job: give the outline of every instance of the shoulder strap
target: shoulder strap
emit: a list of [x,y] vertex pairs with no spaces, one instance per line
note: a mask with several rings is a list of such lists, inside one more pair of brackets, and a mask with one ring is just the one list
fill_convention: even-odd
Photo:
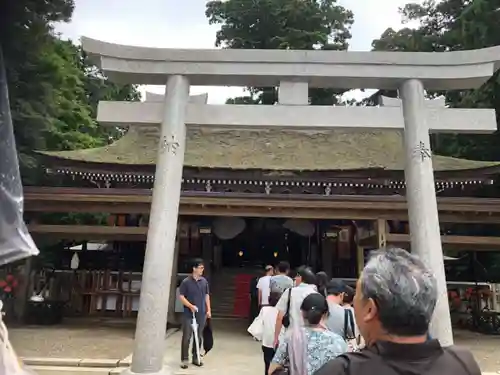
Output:
[[286,314],[289,314],[290,307],[291,301],[291,296],[292,288],[289,288],[288,299],[287,303]]
[[355,331],[355,327],[353,315],[351,310],[349,309],[345,309],[344,322],[344,339],[347,340],[354,339],[356,334]]
[[350,326],[352,338],[356,338],[356,332],[354,319],[353,312],[350,308],[347,309],[349,320]]
[[346,308],[344,315],[344,339],[347,340],[348,338],[347,329],[348,331],[348,321],[349,317],[348,315],[348,311]]

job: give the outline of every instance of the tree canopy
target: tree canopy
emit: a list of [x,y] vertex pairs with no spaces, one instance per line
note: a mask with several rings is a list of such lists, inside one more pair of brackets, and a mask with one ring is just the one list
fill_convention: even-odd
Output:
[[0,4],[0,45],[4,54],[14,128],[24,183],[38,183],[40,176],[39,159],[35,151],[48,150],[68,150],[100,146],[106,144],[109,139],[119,135],[118,130],[99,127],[95,120],[97,104],[100,99],[137,100],[139,95],[135,87],[130,85],[120,86],[107,81],[100,71],[90,63],[80,47],[62,39],[54,33],[53,23],[69,21],[74,8],[74,0],[6,0]]
[[[398,31],[387,29],[372,45],[375,50],[439,52],[476,49],[500,45],[500,0],[446,0],[438,1],[428,0],[421,4],[408,4],[401,9],[403,20],[417,22],[419,26],[414,29],[404,28]],[[492,135],[473,135],[441,134],[432,138],[434,151],[441,154],[478,160],[500,160],[500,136],[498,131]],[[500,89],[499,74],[498,72],[479,89],[443,92],[429,92],[428,96],[445,95],[447,103],[452,107],[485,108],[492,108],[496,109],[498,125],[500,110]],[[500,276],[500,259],[496,253],[481,252],[472,256],[481,267],[481,271],[473,276],[480,279],[498,280]],[[470,235],[498,235],[498,228],[484,225],[461,225],[457,224],[452,227]],[[478,193],[485,195],[499,197],[498,181],[493,186],[485,187]]]
[[[411,51],[439,52],[476,49],[500,45],[500,24],[498,20],[500,13],[500,2],[496,0],[446,0],[440,1],[428,0],[421,4],[410,3],[401,9],[403,21],[408,22],[418,22],[416,29],[404,28],[398,31],[388,28],[372,45],[374,50]],[[433,138],[434,150],[442,154],[479,160],[500,160],[499,136],[498,132],[494,135],[441,135]],[[500,111],[500,91],[499,74],[497,73],[484,85],[480,89],[432,93],[428,96],[445,95],[447,102],[451,107],[494,108],[497,113],[497,122]]]
[[[353,13],[338,4],[337,0],[221,0],[207,2],[206,9],[206,15],[210,24],[218,24],[220,28],[216,35],[215,45],[225,48],[240,49],[295,49],[310,50],[315,49],[344,50],[348,48],[348,41],[351,37],[350,28],[353,22]],[[277,91],[275,87],[265,88],[249,88],[249,96],[229,99],[228,104],[274,104],[277,100]],[[328,90],[320,89],[310,90],[310,98],[311,104],[321,104],[325,105],[337,103],[339,95],[345,91],[340,88],[337,90]]]

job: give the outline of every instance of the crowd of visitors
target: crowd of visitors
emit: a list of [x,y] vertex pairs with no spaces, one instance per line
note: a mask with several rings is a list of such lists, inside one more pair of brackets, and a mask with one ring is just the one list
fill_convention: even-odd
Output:
[[249,332],[261,341],[265,367],[265,375],[342,375],[362,375],[370,373],[380,373],[392,375],[415,375],[419,374],[438,375],[481,375],[480,369],[469,351],[455,347],[442,347],[438,340],[429,338],[429,324],[437,302],[436,279],[423,262],[416,256],[402,249],[385,249],[373,253],[358,280],[355,289],[340,280],[330,279],[325,272],[314,273],[309,267],[300,267],[292,279],[289,265],[285,261],[278,264],[276,272],[272,266],[265,267],[266,274],[255,285],[260,312],[249,328]]

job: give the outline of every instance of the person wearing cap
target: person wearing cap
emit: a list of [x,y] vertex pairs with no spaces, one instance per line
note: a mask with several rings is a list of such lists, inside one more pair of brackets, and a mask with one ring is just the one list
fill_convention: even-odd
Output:
[[301,303],[300,310],[304,324],[301,326],[293,326],[285,339],[280,344],[269,368],[268,374],[272,375],[275,371],[288,365],[290,374],[311,375],[329,361],[342,354],[347,351],[347,345],[344,339],[340,336],[328,330],[325,323],[329,313],[328,305],[324,296],[319,293],[312,293],[305,297]]
[[342,280],[331,279],[326,286],[327,300],[329,308],[329,315],[326,324],[329,330],[341,336],[342,337],[346,337],[345,326],[345,310],[342,305],[343,305],[343,297],[346,291],[346,286]]
[[266,306],[269,304],[270,287],[271,279],[274,274],[274,267],[268,264],[265,268],[265,275],[259,279],[257,284],[258,294],[258,299],[259,307]]

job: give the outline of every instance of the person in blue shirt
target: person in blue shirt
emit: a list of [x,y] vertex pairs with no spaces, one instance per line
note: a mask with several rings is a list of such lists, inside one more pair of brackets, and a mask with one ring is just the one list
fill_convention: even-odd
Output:
[[[184,306],[182,325],[181,368],[188,369],[188,354],[190,342],[193,335],[192,321],[194,313],[198,326],[198,334],[200,349],[202,342],[202,334],[205,326],[206,320],[211,318],[211,310],[209,290],[209,285],[207,280],[203,277],[204,267],[203,260],[199,259],[195,259],[192,263],[192,274],[182,281],[179,288],[179,298]],[[199,367],[204,364],[197,361],[197,349],[193,338],[192,353],[192,364]]]

